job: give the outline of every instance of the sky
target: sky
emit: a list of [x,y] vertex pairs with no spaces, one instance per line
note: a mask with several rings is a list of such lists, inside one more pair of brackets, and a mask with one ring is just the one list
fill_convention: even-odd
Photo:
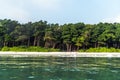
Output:
[[100,22],[109,22],[113,23],[116,22],[120,22],[120,0],[0,0],[0,19],[10,19],[19,21],[21,23],[26,23],[31,21],[33,22],[41,20],[45,20],[49,22],[47,23],[60,23],[58,24],[72,23],[83,22],[87,24],[96,24]]

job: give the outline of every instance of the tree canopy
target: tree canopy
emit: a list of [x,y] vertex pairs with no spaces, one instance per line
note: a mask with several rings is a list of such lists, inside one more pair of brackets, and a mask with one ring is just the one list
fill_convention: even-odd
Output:
[[112,47],[118,49],[120,48],[120,23],[107,23],[89,24],[85,24],[81,22],[77,23],[70,23],[61,25],[52,23],[51,24],[46,21],[41,20],[37,22],[29,22],[24,24],[20,24],[18,21],[7,19],[3,19],[5,20],[0,20],[0,46],[1,48],[5,46],[9,47],[20,46],[36,46],[50,48],[59,49],[63,51],[75,51],[81,49],[87,49],[92,48],[105,47],[110,48]]

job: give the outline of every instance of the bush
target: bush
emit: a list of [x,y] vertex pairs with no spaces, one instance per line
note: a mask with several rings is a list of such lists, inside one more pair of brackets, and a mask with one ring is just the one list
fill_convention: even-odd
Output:
[[0,50],[3,51],[9,51],[22,52],[54,52],[61,51],[59,49],[47,48],[38,47],[32,46],[28,47],[24,46],[21,46],[17,47],[4,47]]
[[1,51],[9,51],[10,49],[10,48],[6,46],[2,48]]
[[81,49],[80,48],[79,52],[85,52],[85,50]]
[[86,50],[79,50],[79,52],[120,52],[120,49],[110,48],[102,47],[98,47],[100,48],[90,48]]

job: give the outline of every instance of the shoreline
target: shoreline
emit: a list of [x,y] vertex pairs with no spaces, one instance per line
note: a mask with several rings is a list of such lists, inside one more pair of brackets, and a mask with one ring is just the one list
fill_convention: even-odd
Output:
[[120,53],[114,52],[115,53],[103,52],[99,52],[101,53],[95,52],[89,52],[91,53],[85,52],[0,52],[0,57],[47,57],[51,56],[54,57],[120,57]]

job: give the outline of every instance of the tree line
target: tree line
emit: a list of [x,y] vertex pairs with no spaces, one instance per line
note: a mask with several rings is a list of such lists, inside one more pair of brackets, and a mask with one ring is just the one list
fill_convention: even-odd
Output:
[[17,21],[8,19],[3,19],[5,20],[0,20],[0,46],[1,48],[5,46],[9,47],[20,46],[28,46],[26,47],[33,46],[38,46],[46,48],[52,48],[59,49],[63,51],[76,51],[80,49],[86,49],[93,48],[104,47],[111,48],[111,47],[119,49],[120,47],[120,23],[101,23],[101,22],[97,24],[85,24],[81,22],[77,23],[70,23],[61,25],[57,24],[51,24],[46,21],[41,20],[37,22],[30,22],[23,24],[22,24]]

